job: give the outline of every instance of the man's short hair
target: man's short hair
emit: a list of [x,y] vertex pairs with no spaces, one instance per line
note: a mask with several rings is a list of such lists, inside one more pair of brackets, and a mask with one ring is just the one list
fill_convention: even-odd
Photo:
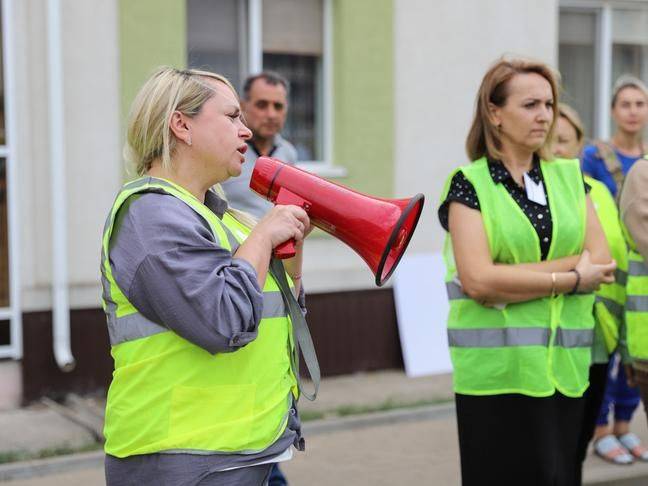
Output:
[[286,90],[286,94],[289,94],[289,88],[290,86],[288,80],[280,74],[274,71],[263,71],[263,72],[253,75],[247,77],[244,82],[243,89],[244,99],[248,100],[250,91],[253,84],[256,80],[263,79],[267,83],[274,86],[279,85],[283,86]]

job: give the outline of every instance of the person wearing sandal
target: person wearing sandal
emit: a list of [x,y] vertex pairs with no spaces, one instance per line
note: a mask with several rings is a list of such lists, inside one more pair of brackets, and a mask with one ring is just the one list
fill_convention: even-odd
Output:
[[[612,356],[605,394],[605,398],[597,421],[597,425],[594,436],[594,453],[605,460],[615,464],[624,465],[632,464],[636,460],[648,461],[648,449],[642,445],[638,436],[630,431],[630,422],[639,402],[636,395],[637,391],[633,382],[627,383],[630,379],[623,365],[621,356],[617,354]],[[614,399],[614,424],[611,432],[608,423],[608,415],[611,397]]]
[[[578,448],[577,479],[574,484],[581,484],[583,463],[586,457],[589,443],[592,439],[604,396],[606,386],[610,357],[615,351],[619,343],[619,331],[623,323],[623,311],[625,304],[625,283],[628,269],[626,244],[619,220],[618,211],[614,199],[604,184],[590,177],[584,177],[590,189],[589,193],[604,231],[611,253],[618,265],[615,283],[602,285],[596,293],[596,301],[594,309],[595,325],[594,341],[592,347],[592,364],[589,371],[589,386],[584,395],[585,407]],[[578,113],[570,107],[561,103],[559,107],[559,116],[553,141],[552,152],[557,157],[573,159],[578,158],[583,147],[585,130]],[[632,462],[632,458],[625,449],[616,446],[617,441],[613,436],[613,440],[607,439],[598,441],[595,449],[598,454],[608,454],[618,462]]]
[[463,486],[491,484],[524,484],[574,486],[578,443],[584,408],[583,392],[587,389],[593,334],[593,292],[603,283],[613,283],[616,264],[612,261],[603,232],[589,196],[577,160],[554,159],[549,149],[557,116],[558,89],[554,73],[546,64],[518,59],[500,59],[487,72],[478,91],[475,116],[465,144],[471,164],[458,168],[448,178],[439,211],[440,224],[449,232],[444,249],[446,285],[450,302],[448,337],[454,371],[453,375]]
[[[615,84],[612,95],[612,116],[617,129],[610,143],[597,141],[583,150],[583,170],[607,185],[612,195],[617,195],[624,184],[625,175],[643,155],[645,151],[642,134],[648,120],[648,92],[643,82],[635,77],[624,75],[619,78]],[[620,362],[627,365],[631,360],[624,340],[625,326],[620,331],[621,339],[618,354],[611,358],[607,371],[607,382],[605,393],[594,434],[594,452],[604,459],[617,464],[630,464],[636,459],[648,461],[648,449],[642,445],[638,437],[630,431],[630,420],[640,401],[638,388],[628,385],[632,380],[627,376],[626,369]],[[607,421],[611,405],[614,409],[614,424],[611,432]]]

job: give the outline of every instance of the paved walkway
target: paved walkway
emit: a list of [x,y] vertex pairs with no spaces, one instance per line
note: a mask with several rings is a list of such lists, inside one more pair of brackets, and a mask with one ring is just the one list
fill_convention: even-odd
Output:
[[[452,395],[449,376],[409,379],[399,372],[380,372],[324,380],[317,403],[301,403],[303,414],[329,417],[305,423],[307,452],[295,454],[294,459],[282,466],[293,486],[321,486],[333,484],[368,485],[460,485],[457,438],[453,404],[446,402]],[[53,430],[58,427],[62,437],[82,443],[89,437],[79,433],[79,426],[59,421],[47,408],[41,410],[15,411],[11,414],[0,413],[0,450],[15,439],[8,439],[4,426],[9,425],[13,433],[22,430],[26,432],[19,437],[24,446],[30,437],[52,437]],[[10,486],[104,485],[100,452],[75,456],[81,458],[72,469],[64,464],[67,459],[53,459],[44,462],[50,465],[47,477],[34,477],[1,483]],[[585,476],[586,484],[628,486],[648,484],[648,464],[638,464],[627,467],[612,466],[591,455],[586,464]],[[648,443],[648,432],[644,413],[637,412],[632,428]],[[339,413],[358,412],[418,403],[418,407],[339,417]],[[34,422],[41,428],[52,427],[46,435],[34,430]],[[445,404],[421,406],[421,402],[437,402],[446,400]],[[22,473],[30,474],[29,465]],[[35,419],[42,411],[46,416]],[[0,465],[0,479],[4,467]],[[56,442],[47,438],[49,444]]]

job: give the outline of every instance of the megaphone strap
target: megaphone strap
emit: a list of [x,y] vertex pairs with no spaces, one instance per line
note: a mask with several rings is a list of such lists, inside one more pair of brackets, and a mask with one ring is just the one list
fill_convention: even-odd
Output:
[[[270,270],[278,284],[289,313],[292,323],[295,346],[295,351],[291,357],[293,370],[296,376],[300,393],[304,395],[309,401],[314,401],[317,395],[320,383],[321,375],[318,361],[308,326],[300,307],[291,290],[287,280],[283,264],[280,259],[272,258],[270,266]],[[304,390],[301,378],[299,372],[299,356],[300,350],[314,386],[312,395]]]

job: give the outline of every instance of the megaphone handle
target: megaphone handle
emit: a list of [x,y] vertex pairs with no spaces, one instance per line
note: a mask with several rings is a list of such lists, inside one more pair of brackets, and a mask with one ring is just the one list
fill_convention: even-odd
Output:
[[275,247],[274,252],[274,256],[278,259],[285,259],[294,257],[296,253],[295,244],[295,239],[291,239]]
[[[282,187],[280,187],[275,200],[275,205],[295,205],[301,207],[307,211],[310,207],[310,203],[298,195]],[[274,254],[277,259],[285,259],[294,257],[296,253],[295,244],[295,239],[291,239],[279,245],[274,250]]]

